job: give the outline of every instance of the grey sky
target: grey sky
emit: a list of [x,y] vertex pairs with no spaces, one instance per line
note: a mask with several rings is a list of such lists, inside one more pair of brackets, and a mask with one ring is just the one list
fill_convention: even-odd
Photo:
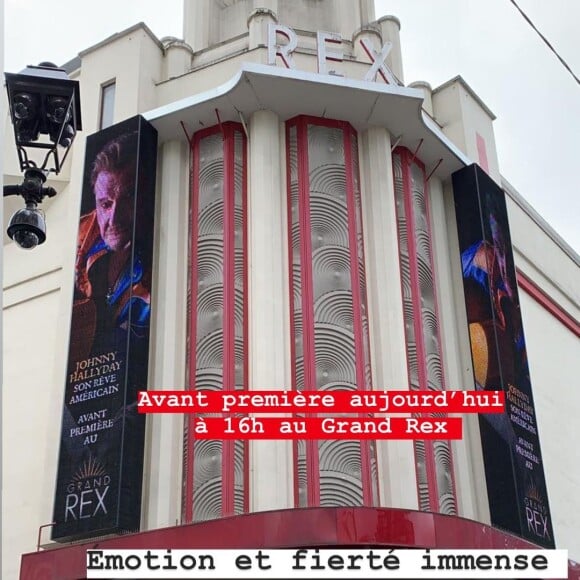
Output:
[[[522,18],[509,0],[376,0],[376,15],[393,14],[400,18],[405,81],[425,80],[435,87],[457,74],[462,76],[496,115],[495,130],[501,172],[575,250],[580,253],[580,200],[579,189],[580,87]],[[27,65],[49,60],[62,64],[86,48],[140,21],[145,22],[157,36],[182,36],[182,0],[102,0],[92,4],[71,0],[5,0],[5,71],[17,72]],[[577,24],[580,20],[580,3],[576,0],[518,0],[520,5],[557,49],[576,73],[580,77],[580,36],[577,32]],[[45,33],[49,26],[51,33],[50,40]]]

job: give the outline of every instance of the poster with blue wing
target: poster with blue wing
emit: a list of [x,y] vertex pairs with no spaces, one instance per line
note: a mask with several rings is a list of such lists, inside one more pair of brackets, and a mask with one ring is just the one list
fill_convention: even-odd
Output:
[[136,413],[137,392],[147,388],[150,319],[157,139],[156,130],[141,117],[137,116],[87,137],[75,268],[74,291],[54,512],[52,540],[65,541],[139,529],[143,464],[145,417]]
[[545,479],[521,314],[514,261],[504,191],[475,163],[453,174],[453,185],[462,274],[473,369],[476,389],[505,391],[506,412],[498,415],[480,415],[479,420],[484,464],[492,525],[504,529],[546,548],[554,548],[554,538]]

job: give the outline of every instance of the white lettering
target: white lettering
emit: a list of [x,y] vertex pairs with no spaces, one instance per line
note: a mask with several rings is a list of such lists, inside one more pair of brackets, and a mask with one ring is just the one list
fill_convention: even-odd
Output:
[[317,37],[318,70],[319,74],[332,74],[338,76],[343,76],[335,70],[328,71],[327,68],[326,61],[329,60],[339,62],[343,62],[343,54],[342,50],[338,51],[328,51],[325,42],[342,45],[342,37],[340,33],[317,31]]
[[[298,40],[296,33],[290,28],[286,26],[269,23],[268,32],[268,64],[272,65],[276,65],[276,56],[280,56],[286,68],[295,68],[294,62],[291,54],[296,48]],[[277,35],[281,35],[288,40],[288,44],[278,44],[277,39]]]
[[385,63],[387,57],[392,48],[392,43],[390,42],[385,43],[380,53],[377,53],[367,40],[363,38],[360,42],[363,48],[373,63],[365,76],[365,81],[375,81],[377,73],[380,73],[386,83],[397,85],[397,81],[393,73]]

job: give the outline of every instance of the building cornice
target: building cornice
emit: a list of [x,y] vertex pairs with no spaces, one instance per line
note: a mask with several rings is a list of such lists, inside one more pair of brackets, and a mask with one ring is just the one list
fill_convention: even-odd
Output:
[[422,111],[423,93],[417,89],[374,82],[253,63],[243,63],[236,75],[222,85],[144,113],[144,117],[158,129],[160,142],[184,138],[183,126],[192,131],[218,123],[216,109],[221,121],[240,121],[240,115],[247,118],[257,110],[272,110],[284,121],[300,114],[347,121],[360,131],[376,127],[387,128],[397,144],[418,152],[429,172],[435,168],[435,175],[445,180],[455,171],[473,162],[454,145],[435,122]]
[[100,42],[80,52],[78,56],[82,59],[82,58],[95,51],[130,34],[140,30],[144,31],[158,47],[164,53],[164,45],[144,22],[140,22],[120,32],[113,34]]
[[435,95],[439,92],[454,84],[455,83],[459,83],[472,98],[478,103],[481,108],[485,111],[492,121],[496,119],[496,116],[483,101],[478,95],[465,80],[461,75],[457,75],[434,89],[433,90],[433,95]]
[[534,208],[502,175],[501,184],[504,191],[509,197],[541,230],[573,261],[576,266],[580,267],[580,256]]

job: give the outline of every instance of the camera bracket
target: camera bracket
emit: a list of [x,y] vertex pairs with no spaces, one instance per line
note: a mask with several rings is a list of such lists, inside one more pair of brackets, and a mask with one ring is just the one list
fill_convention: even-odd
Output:
[[19,195],[23,197],[27,206],[31,205],[35,207],[37,204],[41,203],[44,197],[54,197],[57,193],[55,189],[51,187],[45,187],[46,177],[45,172],[37,168],[30,168],[25,171],[23,183],[18,185],[10,185],[4,186],[3,191],[4,197],[12,195]]

